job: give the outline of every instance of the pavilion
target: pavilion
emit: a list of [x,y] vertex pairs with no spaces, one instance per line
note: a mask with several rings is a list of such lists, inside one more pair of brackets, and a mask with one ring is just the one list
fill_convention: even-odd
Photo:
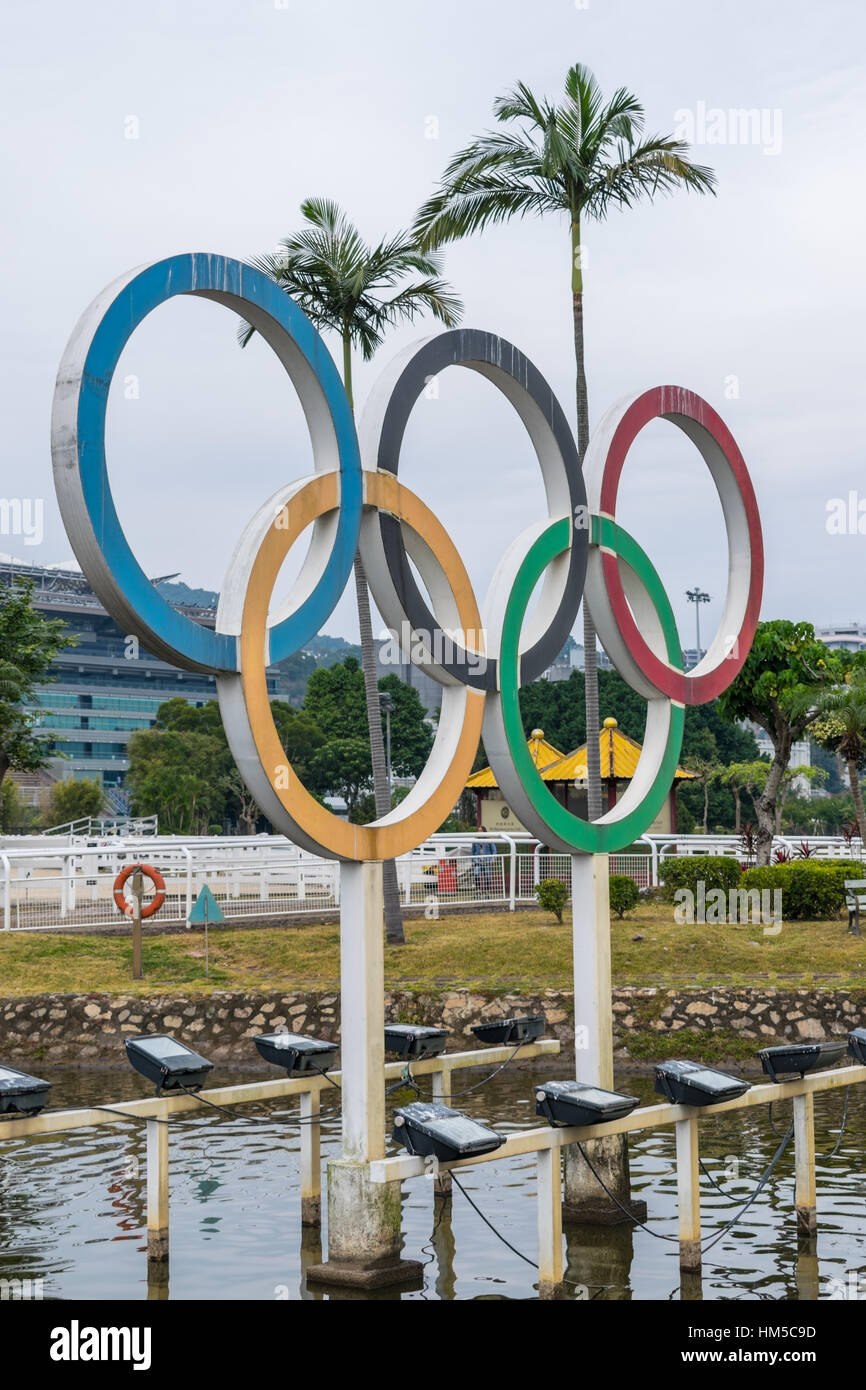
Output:
[[[564,755],[545,739],[543,730],[534,728],[526,743],[542,778],[566,807],[576,815],[587,818],[587,775],[586,744]],[[635,772],[643,746],[618,729],[617,719],[610,717],[605,719],[599,737],[601,776],[607,795],[607,809],[612,809],[623,794]],[[465,788],[475,794],[478,830],[503,831],[523,828],[501,796],[492,770],[488,766],[471,775]],[[697,774],[678,766],[666,802],[649,830],[659,833],[675,833],[677,828],[676,788],[682,782],[696,779]]]

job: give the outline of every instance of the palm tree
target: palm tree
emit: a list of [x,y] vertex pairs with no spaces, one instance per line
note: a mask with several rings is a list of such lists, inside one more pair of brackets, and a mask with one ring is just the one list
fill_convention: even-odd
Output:
[[837,751],[845,761],[862,845],[866,845],[866,811],[859,772],[866,762],[866,672],[862,670],[849,674],[846,683],[828,691],[818,702],[819,716],[813,725],[812,735],[819,744]]
[[[428,311],[449,328],[457,325],[463,305],[441,277],[438,257],[420,251],[413,237],[403,231],[370,247],[335,201],[309,198],[300,205],[305,227],[281,242],[277,253],[253,258],[252,264],[268,275],[297,302],[318,329],[338,333],[342,343],[343,381],[354,414],[352,350],[359,347],[365,361],[370,359],[381,345],[388,329]],[[391,810],[391,792],[388,784],[368,587],[359,552],[353,560],[377,818]],[[395,864],[392,859],[384,864],[385,937],[391,944],[403,944],[404,936]],[[245,347],[255,330],[244,322],[237,331],[240,344]]]
[[[582,234],[586,221],[603,221],[611,209],[631,207],[641,200],[682,187],[702,193],[713,191],[715,177],[711,169],[689,162],[686,144],[671,137],[643,136],[644,111],[636,97],[622,87],[606,102],[593,72],[577,63],[566,74],[564,100],[558,105],[536,97],[524,82],[495,102],[494,115],[507,129],[485,133],[456,154],[448,164],[436,193],[421,208],[414,227],[421,245],[429,249],[516,216],[557,214],[567,220],[571,245],[571,288],[576,376],[578,451],[582,465],[589,437],[583,306]],[[588,607],[583,603],[589,819],[597,819],[602,810],[596,633]]]

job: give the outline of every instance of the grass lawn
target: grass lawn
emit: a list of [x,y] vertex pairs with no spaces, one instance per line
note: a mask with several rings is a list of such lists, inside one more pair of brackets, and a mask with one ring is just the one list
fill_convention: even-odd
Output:
[[[38,933],[0,935],[0,998],[41,993],[202,993],[211,989],[331,991],[339,987],[339,934],[336,924],[244,931],[210,930],[210,981],[205,978],[203,934],[144,935],[144,982],[131,982],[131,944],[124,938],[101,936],[63,936]],[[866,941],[847,935],[845,921],[785,923],[779,936],[765,937],[759,925],[677,925],[668,904],[642,902],[627,919],[612,922],[613,981],[617,985],[705,986],[719,985],[866,987]],[[460,986],[503,992],[571,987],[571,927],[537,911],[445,916],[438,922],[411,919],[406,925],[407,946],[386,948],[386,986],[427,992]]]

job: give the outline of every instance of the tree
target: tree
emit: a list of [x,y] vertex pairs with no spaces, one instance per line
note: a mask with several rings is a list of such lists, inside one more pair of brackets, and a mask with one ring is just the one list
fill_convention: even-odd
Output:
[[65,624],[62,619],[47,619],[32,606],[33,585],[24,583],[0,589],[0,785],[9,770],[36,772],[48,763],[45,744],[35,732],[37,717],[23,706],[37,700],[37,688],[49,680],[48,670],[60,651],[74,644],[74,639],[65,635]]
[[[711,169],[689,162],[686,144],[671,137],[643,136],[644,109],[634,95],[620,87],[607,102],[592,71],[577,63],[566,73],[564,99],[557,105],[535,95],[524,82],[494,102],[494,116],[506,128],[479,136],[450,160],[436,193],[422,206],[416,221],[416,233],[423,246],[437,247],[518,215],[557,216],[567,223],[571,249],[571,295],[575,359],[578,454],[582,466],[589,438],[589,419],[583,311],[583,229],[587,221],[603,221],[613,208],[623,209],[681,187],[701,193],[712,192],[715,179]],[[584,601],[584,635],[589,819],[596,820],[602,813],[600,769],[596,630]]]
[[738,675],[719,700],[720,713],[730,721],[750,720],[764,728],[772,741],[774,752],[764,787],[755,802],[758,825],[756,844],[758,865],[768,865],[776,822],[776,804],[794,745],[819,716],[819,702],[823,694],[839,681],[844,653],[833,652],[816,638],[811,623],[774,620],[759,623],[751,649]]
[[[420,250],[414,237],[402,231],[372,247],[336,203],[316,197],[300,205],[305,227],[281,242],[280,252],[254,258],[254,264],[268,275],[296,301],[318,329],[339,333],[342,347],[343,381],[353,414],[352,348],[359,348],[365,361],[379,349],[389,328],[428,312],[447,326],[456,326],[463,307],[441,276],[438,257]],[[360,553],[355,554],[354,570],[373,781],[378,817],[386,814],[390,806],[368,587]],[[383,871],[385,938],[394,945],[405,942],[395,864],[386,860]],[[239,331],[240,346],[245,346],[255,330],[243,323]]]
[[100,780],[83,778],[78,780],[68,779],[55,783],[51,790],[50,797],[49,824],[60,825],[82,819],[99,817],[104,807],[104,793]]
[[[161,828],[172,833],[207,833],[211,825],[238,820],[252,834],[262,813],[240,777],[229,750],[217,701],[195,706],[178,696],[159,705],[153,729],[136,731],[130,738],[128,782],[136,814],[159,814]],[[273,700],[271,709],[278,735],[290,763],[314,796],[325,790],[312,767],[314,755],[324,742],[324,736],[308,713],[298,711],[281,700]]]
[[856,668],[849,672],[845,683],[826,692],[818,703],[818,715],[812,726],[812,737],[822,746],[839,753],[845,763],[861,841],[866,846],[866,811],[859,774],[866,764],[866,672],[860,663]]
[[[315,671],[308,684],[303,710],[315,723],[328,743],[341,738],[368,740],[368,734],[363,673],[356,659],[348,656],[342,663]],[[418,776],[423,768],[432,746],[433,733],[426,721],[425,712],[416,689],[405,684],[391,673],[378,681],[378,691],[390,693],[392,699],[391,736],[392,769],[396,775]],[[372,763],[368,769],[372,777]]]
[[[358,799],[372,786],[372,773],[369,743],[367,738],[349,737],[330,739],[314,756],[313,769],[317,778],[324,786],[328,793],[340,796],[346,803],[348,818],[352,820]],[[377,801],[375,815],[381,815]]]
[[25,806],[19,787],[8,773],[0,785],[0,829],[5,833],[20,832],[33,818],[32,808]]

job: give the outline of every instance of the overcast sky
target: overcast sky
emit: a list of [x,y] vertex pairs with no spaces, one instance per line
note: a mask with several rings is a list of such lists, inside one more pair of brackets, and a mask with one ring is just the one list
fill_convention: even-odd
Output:
[[[427,0],[104,0],[5,7],[2,69],[4,219],[0,263],[3,446],[0,496],[44,498],[44,541],[0,535],[0,549],[39,564],[71,557],[53,496],[48,439],[53,378],[68,335],[88,301],[124,270],[176,252],[203,250],[241,257],[269,249],[297,226],[299,202],[311,194],[336,198],[372,240],[409,223],[454,149],[490,125],[493,100],[519,79],[555,98],[572,61],[591,66],[607,92],[622,84],[640,96],[652,133],[694,126],[698,158],[718,170],[718,198],[677,195],[587,228],[586,318],[590,409],[594,421],[621,395],[664,382],[689,386],[705,396],[729,423],[751,470],[763,517],[767,557],[763,615],[824,622],[866,618],[863,535],[828,533],[828,505],[853,491],[866,500],[863,435],[864,311],[863,233],[864,23],[860,0],[698,0],[690,4],[637,0]],[[309,446],[293,390],[263,342],[238,350],[233,315],[209,302],[177,300],[157,311],[131,338],[115,380],[109,411],[109,470],[120,516],[148,574],[180,573],[190,585],[218,588],[242,524],[280,483],[309,470]],[[488,383],[454,369],[441,378],[439,400],[420,402],[410,424],[400,473],[447,522],[481,596],[507,542],[545,509],[536,463],[515,416]],[[499,333],[516,343],[551,381],[572,421],[574,392],[567,227],[531,220],[497,229],[448,249],[445,271],[465,300],[465,324]],[[686,646],[695,639],[684,591],[697,583],[713,596],[702,616],[705,637],[721,612],[726,562],[719,503],[697,454],[671,425],[656,424],[636,444],[625,470],[620,519],[646,547],[668,587]],[[358,405],[393,351],[428,330],[423,324],[394,335],[374,363],[357,371]],[[746,143],[722,109],[755,108],[764,115],[757,139]],[[326,626],[329,633],[357,636],[349,593]],[[123,378],[137,378],[138,399],[124,399]]]

